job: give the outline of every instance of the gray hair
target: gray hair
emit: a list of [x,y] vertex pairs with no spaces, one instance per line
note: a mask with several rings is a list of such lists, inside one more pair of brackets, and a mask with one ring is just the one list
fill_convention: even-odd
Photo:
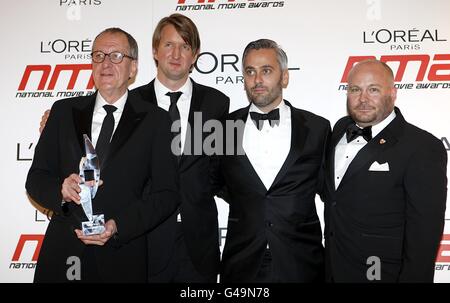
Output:
[[138,45],[136,41],[133,36],[132,36],[127,32],[123,30],[120,28],[115,27],[111,27],[104,30],[98,34],[94,40],[95,44],[95,40],[103,34],[107,33],[114,34],[119,33],[125,35],[129,44],[130,52],[129,56],[133,57],[136,61],[138,58]]
[[251,50],[268,49],[274,49],[276,52],[277,56],[277,60],[280,66],[281,70],[287,70],[288,68],[288,59],[286,54],[282,48],[274,41],[269,39],[260,39],[251,42],[247,45],[243,53],[242,62],[243,65],[245,60],[245,59],[248,54]]

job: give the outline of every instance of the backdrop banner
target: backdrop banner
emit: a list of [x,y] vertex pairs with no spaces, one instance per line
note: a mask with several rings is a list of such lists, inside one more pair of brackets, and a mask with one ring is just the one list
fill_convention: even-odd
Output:
[[[120,27],[134,36],[139,44],[139,73],[131,88],[145,84],[155,77],[156,70],[152,56],[152,36],[154,28],[160,19],[175,12],[187,15],[196,23],[200,32],[202,45],[200,55],[191,77],[197,82],[217,88],[231,98],[231,112],[248,104],[243,85],[241,62],[243,49],[250,41],[262,38],[273,39],[283,47],[289,57],[290,83],[283,96],[296,107],[308,110],[329,119],[332,125],[346,113],[346,81],[348,72],[355,62],[368,58],[380,59],[393,68],[398,92],[397,104],[408,121],[434,134],[450,151],[450,17],[450,0],[390,1],[386,0],[308,1],[284,0],[136,0],[130,1],[86,0],[41,0],[11,2],[3,6],[0,22],[4,44],[0,51],[2,62],[0,74],[2,102],[0,172],[2,217],[0,261],[0,282],[31,282],[48,221],[47,212],[28,198],[24,185],[39,136],[39,122],[44,111],[58,99],[92,94],[95,90],[91,73],[90,54],[95,36],[106,27]],[[445,229],[436,263],[435,282],[450,282],[450,211],[447,211]],[[222,250],[224,245],[228,212],[227,204],[217,199]],[[317,209],[323,223],[323,204],[317,197]]]

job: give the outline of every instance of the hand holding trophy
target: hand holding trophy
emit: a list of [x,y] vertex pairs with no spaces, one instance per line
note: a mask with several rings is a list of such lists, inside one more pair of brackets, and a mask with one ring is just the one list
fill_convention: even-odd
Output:
[[105,223],[104,214],[93,215],[92,200],[95,196],[100,182],[100,168],[99,159],[94,148],[92,143],[87,135],[85,133],[83,136],[85,144],[85,148],[86,156],[81,159],[80,164],[80,171],[79,175],[82,181],[79,185],[82,191],[79,194],[81,199],[80,202],[88,220],[89,221],[82,222],[82,229],[83,235],[94,235],[103,233],[105,230]]

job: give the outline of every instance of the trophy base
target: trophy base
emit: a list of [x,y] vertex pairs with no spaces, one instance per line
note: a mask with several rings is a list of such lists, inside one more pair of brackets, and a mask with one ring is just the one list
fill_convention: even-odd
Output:
[[98,215],[93,215],[92,221],[88,221],[82,222],[82,229],[83,235],[94,235],[103,233],[105,230],[105,223],[104,216],[105,215],[102,214]]

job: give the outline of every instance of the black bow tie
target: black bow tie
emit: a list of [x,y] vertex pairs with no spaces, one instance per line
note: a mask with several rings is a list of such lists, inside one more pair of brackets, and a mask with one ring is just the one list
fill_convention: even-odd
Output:
[[363,128],[359,128],[356,124],[352,123],[347,127],[346,131],[346,135],[347,141],[348,143],[352,141],[359,136],[362,136],[367,142],[371,140],[372,139],[372,135],[371,126],[370,126]]
[[275,125],[279,125],[279,120],[280,118],[279,113],[279,109],[277,108],[266,114],[263,114],[255,112],[250,112],[251,119],[253,120],[258,130],[261,130],[263,126],[263,122],[264,120],[268,120],[272,128]]

